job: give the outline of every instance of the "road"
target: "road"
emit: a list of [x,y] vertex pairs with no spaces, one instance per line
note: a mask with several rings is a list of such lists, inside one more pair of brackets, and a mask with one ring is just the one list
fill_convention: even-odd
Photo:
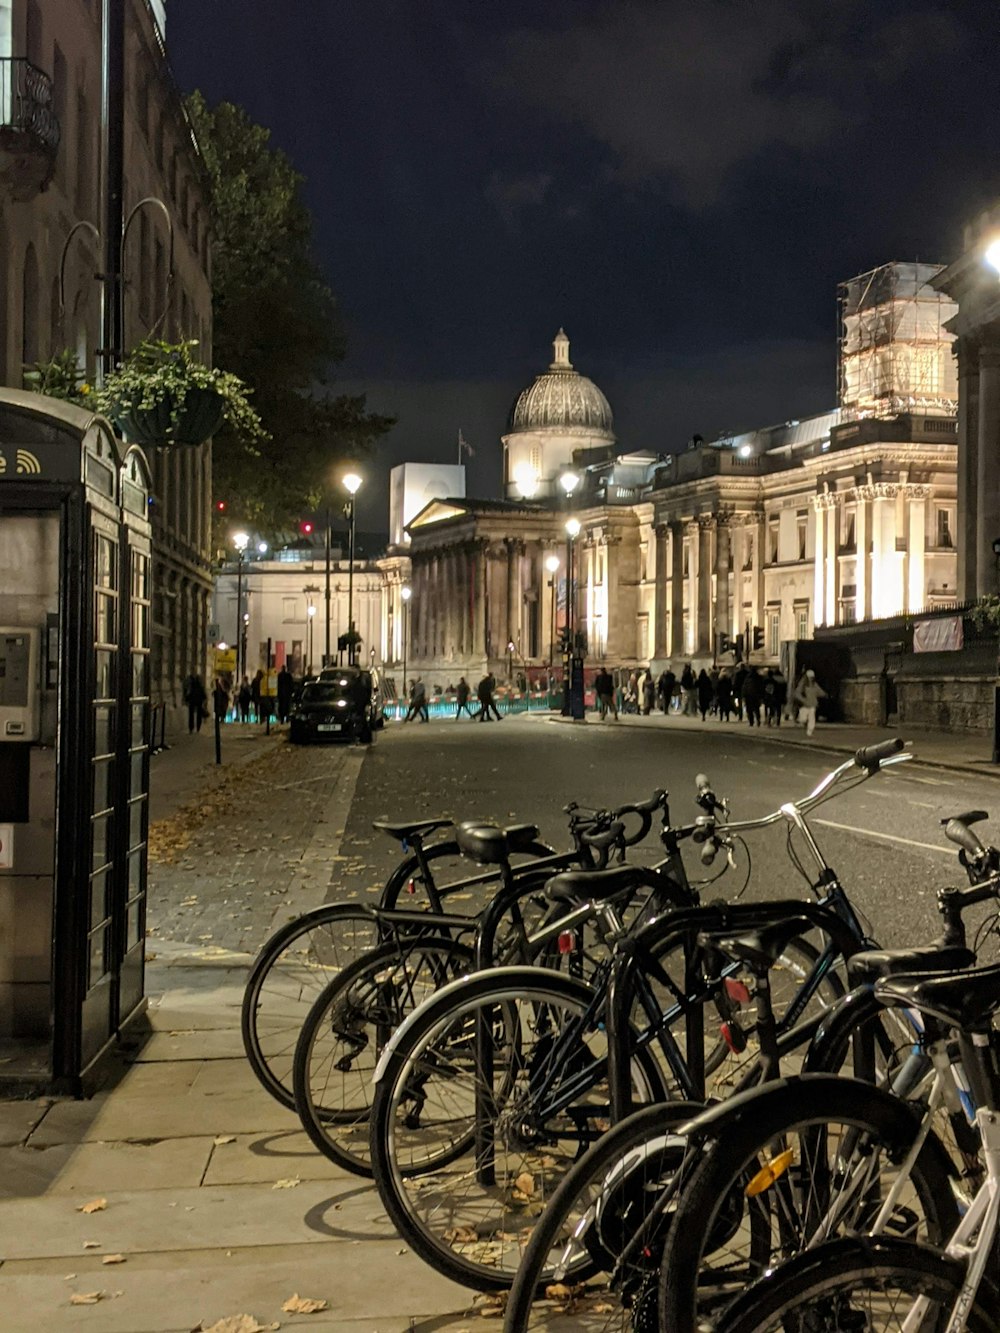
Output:
[[[748,732],[720,733],[709,720],[703,732],[682,729],[664,718],[632,720],[631,725],[569,724],[541,716],[508,716],[499,724],[445,721],[387,728],[366,758],[346,829],[344,870],[331,883],[330,898],[368,893],[392,865],[396,845],[372,833],[371,821],[377,817],[411,818],[435,816],[538,823],[544,837],[558,848],[566,845],[564,804],[605,806],[646,797],[658,786],[670,790],[672,819],[680,824],[695,817],[694,776],[703,771],[731,804],[733,819],[756,818],[809,792],[822,775],[845,758]],[[886,771],[818,808],[812,824],[818,841],[881,944],[904,945],[931,940],[936,930],[935,892],[942,886],[963,881],[953,848],[943,839],[939,820],[957,812],[993,804],[1000,815],[1000,789],[990,780],[909,763]],[[786,831],[783,823],[749,838],[752,872],[746,898],[796,895],[808,890],[785,852]],[[736,873],[731,871],[713,887],[712,894],[735,895],[745,879],[745,859]],[[696,854],[687,863],[702,873]],[[987,823],[984,836],[1000,837]]]

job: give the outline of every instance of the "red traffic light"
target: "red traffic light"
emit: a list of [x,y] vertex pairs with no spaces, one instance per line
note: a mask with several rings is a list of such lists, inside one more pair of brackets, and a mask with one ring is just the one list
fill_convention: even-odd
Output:
[[215,504],[215,508],[217,512],[224,512],[226,509],[226,502],[221,500],[217,500]]
[[300,530],[305,535],[310,535],[314,529],[314,524],[310,521],[303,521],[300,525]]

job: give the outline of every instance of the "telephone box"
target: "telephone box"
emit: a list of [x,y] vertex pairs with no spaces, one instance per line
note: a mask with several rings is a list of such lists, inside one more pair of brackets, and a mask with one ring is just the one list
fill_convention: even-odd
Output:
[[0,1083],[79,1093],[102,1056],[113,1048],[123,1028],[143,1011],[149,764],[149,665],[151,574],[148,463],[139,448],[118,441],[106,420],[76,406],[35,394],[0,388],[0,1051]]

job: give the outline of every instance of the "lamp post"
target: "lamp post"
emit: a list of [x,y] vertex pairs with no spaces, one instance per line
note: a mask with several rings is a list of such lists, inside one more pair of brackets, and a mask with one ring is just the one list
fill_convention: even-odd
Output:
[[[998,654],[994,685],[994,708],[992,762],[1000,765],[1000,645],[998,645]],[[986,264],[1000,276],[1000,237],[996,237],[988,243],[983,257]],[[992,543],[997,571],[998,581],[1000,581],[1000,538],[995,538]],[[980,542],[984,534],[980,532],[976,536]]]
[[307,663],[306,675],[312,675],[313,663],[313,644],[314,620],[317,608],[311,601],[307,608],[308,628]]
[[545,567],[549,575],[550,603],[550,641],[549,664],[549,676],[551,680],[554,658],[554,653],[556,633],[556,591],[557,583],[556,574],[560,566],[560,560],[557,554],[551,553],[545,559]]
[[243,627],[242,590],[243,564],[247,547],[250,539],[247,533],[241,531],[233,534],[232,541],[237,553],[237,596],[235,641],[237,646],[237,687],[242,678],[244,664],[243,657],[243,648],[244,640]]
[[403,585],[400,590],[400,595],[402,607],[402,693],[404,706],[408,700],[406,675],[407,671],[408,612],[408,606],[413,590],[407,585]]
[[355,496],[362,484],[361,476],[353,472],[349,472],[342,477],[342,483],[349,494],[349,558],[348,581],[348,665],[354,665],[355,659],[354,624],[353,617],[353,579],[355,544]]
[[568,647],[567,665],[564,674],[564,687],[563,716],[582,716],[582,703],[575,703],[575,694],[579,691],[582,701],[582,678],[577,686],[575,666],[577,659],[576,626],[575,552],[574,545],[575,539],[579,534],[581,525],[575,517],[571,517],[566,520],[565,529],[567,536],[567,579],[566,616]]

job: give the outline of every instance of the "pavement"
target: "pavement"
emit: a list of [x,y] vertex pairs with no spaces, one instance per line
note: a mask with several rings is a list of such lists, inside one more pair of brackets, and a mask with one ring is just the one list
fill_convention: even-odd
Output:
[[[771,730],[695,719],[633,716],[601,724],[594,714],[581,726],[643,732],[639,746],[561,746],[554,773],[525,773],[519,736],[555,720],[545,715],[487,729],[437,726],[382,736],[370,752],[354,747],[289,747],[282,733],[229,724],[223,733],[224,764],[215,767],[212,733],[187,738],[153,758],[148,960],[149,1037],[122,1050],[93,1098],[0,1102],[0,1293],[7,1333],[94,1330],[104,1333],[249,1333],[255,1329],[302,1326],[323,1333],[468,1333],[484,1311],[467,1291],[434,1274],[395,1236],[368,1181],[345,1174],[317,1154],[292,1115],[261,1090],[243,1057],[238,1018],[247,964],[276,925],[327,898],[373,893],[392,857],[392,845],[371,834],[370,818],[398,807],[403,791],[413,810],[535,818],[542,786],[551,787],[555,813],[571,780],[581,795],[636,783],[637,750],[655,765],[673,750],[686,775],[699,752],[698,734],[711,733],[762,773],[751,746],[778,744],[840,754],[896,733],[892,730],[821,725],[811,740],[795,726]],[[996,777],[984,740],[900,729],[922,762],[968,775],[939,782],[945,800],[972,775]],[[866,864],[899,878],[898,836],[887,848],[860,843]],[[327,1303],[314,1314],[296,1314],[282,1308],[294,1297]],[[934,786],[909,788],[937,802]]]

